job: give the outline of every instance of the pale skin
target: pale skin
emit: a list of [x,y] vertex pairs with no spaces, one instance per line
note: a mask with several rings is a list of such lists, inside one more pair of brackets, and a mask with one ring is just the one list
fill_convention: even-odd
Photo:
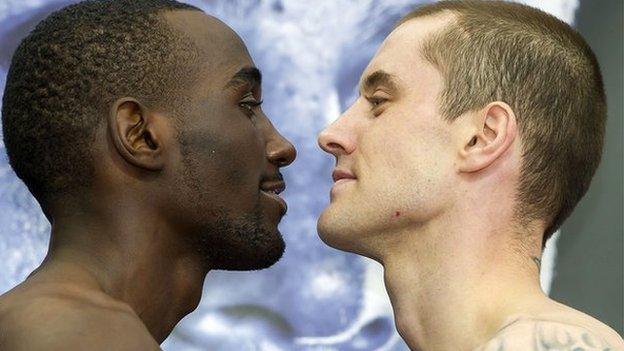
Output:
[[[256,206],[262,210],[263,225],[270,229],[263,243],[280,242],[277,227],[283,206],[264,193],[284,183],[275,179],[277,170],[295,159],[294,147],[279,134],[259,107],[260,89],[253,62],[240,38],[223,23],[198,11],[170,11],[162,14],[168,24],[196,41],[202,64],[199,86],[188,92],[189,108],[185,123],[191,130],[221,137],[211,147],[194,146],[193,160],[205,174],[200,175],[199,184],[190,195],[181,193],[185,166],[172,117],[163,112],[150,109],[133,97],[121,97],[111,105],[103,127],[98,130],[93,146],[96,171],[92,187],[78,198],[51,203],[45,209],[52,223],[50,247],[45,260],[26,280],[0,298],[0,349],[13,351],[62,350],[157,350],[178,322],[199,305],[206,274],[216,268],[212,257],[203,256],[189,237],[200,231],[197,214],[208,216],[215,202],[235,215],[253,210]],[[227,163],[235,153],[244,166]],[[261,257],[264,251],[246,247],[241,243],[241,250],[252,250]],[[238,172],[238,183],[230,184],[231,172]],[[204,191],[203,201],[196,201],[190,196]],[[225,241],[227,233],[210,233]]]
[[444,87],[441,73],[419,54],[419,46],[426,35],[447,25],[451,19],[448,15],[409,20],[390,34],[364,72],[360,84],[360,96],[348,110],[319,135],[319,145],[336,158],[335,184],[331,191],[331,203],[320,216],[318,227],[321,238],[331,246],[369,257],[383,264],[385,284],[393,307],[397,329],[412,350],[577,350],[624,350],[622,340],[612,329],[588,315],[550,299],[539,287],[539,260],[542,253],[541,236],[546,224],[538,220],[521,227],[514,216],[515,194],[521,163],[522,143],[513,109],[503,101],[493,101],[477,111],[468,112],[451,124],[440,117],[437,97]]

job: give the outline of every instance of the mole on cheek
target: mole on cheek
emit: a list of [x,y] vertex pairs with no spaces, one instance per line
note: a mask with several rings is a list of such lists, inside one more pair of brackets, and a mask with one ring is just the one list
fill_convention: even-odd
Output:
[[395,211],[393,215],[393,218],[399,218],[401,215],[400,211]]

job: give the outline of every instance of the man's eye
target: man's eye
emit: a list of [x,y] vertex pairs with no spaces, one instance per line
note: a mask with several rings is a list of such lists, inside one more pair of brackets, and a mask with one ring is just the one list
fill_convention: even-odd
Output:
[[373,107],[377,107],[381,105],[382,104],[388,100],[383,98],[377,97],[372,97],[368,99],[370,103]]
[[246,111],[247,113],[254,114],[254,110],[262,104],[262,100],[258,101],[253,95],[246,95],[239,103],[239,107],[240,107]]
[[388,101],[389,99],[385,97],[374,95],[376,96],[371,96],[366,98],[366,99],[369,103],[370,104],[373,111],[374,111]]

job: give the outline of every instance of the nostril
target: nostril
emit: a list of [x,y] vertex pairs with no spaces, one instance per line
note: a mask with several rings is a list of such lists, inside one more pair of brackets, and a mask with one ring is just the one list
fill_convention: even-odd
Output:
[[295,160],[296,156],[296,150],[293,145],[289,143],[288,146],[283,148],[276,152],[268,154],[267,156],[270,162],[280,167],[286,166],[290,164]]
[[327,143],[327,148],[333,150],[341,149],[342,147],[341,148],[340,144],[332,142],[328,142],[330,143]]
[[319,144],[321,148],[321,149],[330,154],[334,155],[343,154],[347,153],[343,146],[339,143],[335,142],[328,142],[323,144]]
[[332,142],[332,139],[331,139],[323,134],[321,134],[318,139],[318,144],[321,149],[327,152],[331,152],[330,148],[335,147],[335,142]]
[[280,157],[282,158],[278,158],[275,160],[275,164],[279,167],[283,167],[289,165],[291,162],[292,164],[292,159],[291,159],[284,157]]

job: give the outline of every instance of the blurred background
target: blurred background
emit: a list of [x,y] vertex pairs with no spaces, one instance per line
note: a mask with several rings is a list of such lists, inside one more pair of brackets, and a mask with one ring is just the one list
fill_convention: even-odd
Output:
[[[383,285],[381,267],[373,261],[326,247],[316,236],[316,218],[328,201],[334,159],[319,151],[315,136],[354,100],[359,76],[394,23],[413,6],[427,1],[403,0],[321,0],[312,2],[299,0],[192,0],[186,1],[221,19],[237,31],[245,41],[256,64],[263,72],[264,110],[280,131],[295,144],[300,157],[284,173],[289,186],[284,195],[291,206],[280,227],[288,246],[282,260],[270,269],[258,272],[211,272],[206,280],[203,298],[198,309],[182,321],[162,346],[166,351],[185,350],[376,350],[403,351],[408,349],[395,332],[391,309]],[[616,0],[526,0],[521,2],[540,8],[575,26],[596,52],[603,71],[609,107],[605,149],[602,162],[588,193],[554,239],[549,242],[543,263],[542,286],[554,298],[598,318],[622,334],[624,330],[623,155],[623,48],[623,2]],[[41,213],[38,205],[8,165],[4,145],[0,142],[0,295],[22,281],[44,258],[49,238],[49,224]],[[61,0],[0,0],[0,89],[4,88],[5,76],[13,51],[21,39],[42,19],[53,11],[75,1]]]

